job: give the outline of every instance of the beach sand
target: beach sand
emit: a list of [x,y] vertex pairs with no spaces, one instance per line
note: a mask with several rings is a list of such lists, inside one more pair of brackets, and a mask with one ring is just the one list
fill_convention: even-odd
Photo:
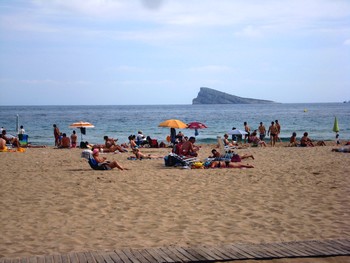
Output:
[[[238,154],[251,153],[256,159],[242,162],[255,165],[254,169],[186,169],[165,167],[163,159],[141,160],[126,160],[132,153],[114,154],[104,154],[110,160],[116,160],[131,170],[94,171],[90,168],[86,160],[80,158],[81,149],[28,148],[25,153],[0,153],[1,176],[0,197],[0,257],[12,257],[94,250],[110,250],[118,248],[145,248],[172,245],[184,246],[204,244],[215,245],[239,242],[246,243],[293,241],[316,239],[350,238],[350,170],[349,166],[350,154],[331,152],[332,146],[307,148],[272,147],[260,148],[255,147],[237,150]],[[146,149],[142,152],[166,156],[170,148]],[[203,159],[208,156],[214,145],[202,145],[199,158]]]

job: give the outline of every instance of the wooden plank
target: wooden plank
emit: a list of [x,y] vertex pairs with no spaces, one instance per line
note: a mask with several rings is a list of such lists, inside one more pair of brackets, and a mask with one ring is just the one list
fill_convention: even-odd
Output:
[[237,259],[252,259],[255,257],[251,255],[246,253],[247,252],[242,251],[238,248],[234,246],[232,245],[234,244],[229,244],[231,245],[224,245],[223,244],[222,249],[224,249],[234,257]]
[[90,252],[92,256],[97,263],[105,263],[104,258],[96,251],[92,251]]
[[178,257],[181,261],[182,262],[186,262],[191,261],[190,258],[187,257],[179,251],[174,247],[167,247],[168,251],[169,250],[177,256],[177,259]]
[[253,244],[252,243],[251,248],[260,253],[264,255],[264,258],[279,258],[283,257],[281,253],[277,252],[271,247],[267,246],[265,243],[260,243],[262,244]]
[[215,252],[217,255],[218,253],[222,255],[223,259],[226,260],[238,259],[237,255],[235,253],[231,253],[228,249],[223,248],[222,246],[216,246],[211,248],[216,251]]
[[147,252],[155,259],[155,262],[162,263],[160,262],[165,262],[165,259],[160,256],[154,249],[155,248],[150,248],[146,250],[148,251]]
[[37,263],[37,257],[36,256],[33,256],[29,257],[29,261],[28,259],[29,263]]
[[114,250],[115,253],[121,258],[124,263],[132,263],[132,261],[124,254],[122,250]]
[[156,262],[156,259],[154,258],[153,257],[150,253],[148,253],[147,249],[140,249],[138,250],[140,254],[144,257],[150,262]]
[[261,255],[257,253],[256,253],[248,248],[247,245],[239,244],[233,244],[229,247],[236,248],[237,252],[242,254],[244,257],[253,259],[254,258],[261,258]]
[[176,262],[182,262],[181,258],[178,257],[176,253],[172,252],[168,247],[159,247],[161,248],[157,248],[159,249],[169,257]]
[[106,252],[111,259],[114,263],[124,263],[120,257],[113,251],[114,252]]
[[62,254],[61,257],[62,263],[69,263],[69,258],[68,254]]
[[128,259],[132,262],[139,263],[143,263],[141,262],[131,253],[130,249],[124,248],[122,251]]
[[350,250],[350,239],[336,239],[331,241],[333,241],[333,242],[341,244],[342,246],[348,250]]
[[315,241],[311,241],[308,243],[312,244],[313,247],[318,247],[316,248],[324,253],[327,253],[327,255],[339,255],[343,254],[343,252],[339,247],[339,249],[332,247],[331,243],[326,242],[322,242],[314,240]]
[[185,250],[181,247],[174,247],[174,249],[176,249],[180,253],[186,257],[191,261],[196,261],[197,259],[192,255]]
[[153,248],[154,253],[158,254],[160,257],[164,259],[163,263],[164,262],[176,262],[176,260],[175,260],[170,257],[159,248]]
[[331,247],[332,247],[338,251],[340,251],[344,254],[341,255],[349,255],[350,253],[350,246],[347,246],[337,240],[335,240],[331,242],[326,242],[327,245]]
[[306,243],[294,242],[288,242],[288,247],[290,247],[294,249],[296,249],[300,251],[305,253],[305,256],[316,256],[318,253],[319,257],[321,254],[311,248],[307,246],[306,247]]
[[45,263],[54,263],[53,260],[53,256],[51,255],[46,255],[45,258]]
[[68,254],[69,262],[72,263],[79,263],[77,256],[75,252],[71,252],[69,253]]
[[45,257],[43,256],[38,256],[37,258],[37,262],[40,263],[45,263]]
[[184,251],[185,250],[194,257],[197,258],[197,261],[207,261],[207,260],[206,256],[201,253],[195,249],[194,249],[190,247],[183,247]]
[[103,258],[106,263],[114,263],[113,259],[108,255],[111,253],[101,251],[99,252],[98,252],[101,257]]
[[220,258],[222,259],[220,260],[232,260],[232,257],[229,256],[225,254],[220,251],[215,247],[209,247],[204,245],[203,247],[207,249],[216,255]]
[[85,257],[88,263],[96,263],[96,261],[93,256],[90,252],[84,252]]
[[56,263],[62,263],[62,259],[60,254],[54,254],[53,257],[53,262]]
[[149,262],[138,250],[134,249],[130,249],[131,252],[140,262],[145,263],[149,263]]
[[87,260],[83,252],[80,252],[76,253],[79,263],[87,263]]
[[297,250],[293,251],[283,245],[283,243],[270,243],[269,245],[277,250],[282,251],[282,253],[284,253],[286,257],[294,257],[303,256],[303,253]]
[[222,257],[219,256],[212,252],[210,249],[203,246],[196,246],[196,249],[198,249],[202,252],[206,254],[209,258],[211,260],[217,261],[221,261],[223,260]]

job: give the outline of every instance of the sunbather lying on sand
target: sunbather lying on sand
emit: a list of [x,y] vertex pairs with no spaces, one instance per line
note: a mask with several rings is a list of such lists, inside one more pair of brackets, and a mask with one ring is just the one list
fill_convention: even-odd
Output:
[[235,163],[231,162],[219,161],[214,161],[210,163],[209,168],[254,168],[254,166],[249,164]]
[[161,156],[152,155],[150,154],[146,155],[141,152],[138,148],[135,148],[132,150],[135,155],[136,158],[141,160],[142,159],[153,159],[164,158]]

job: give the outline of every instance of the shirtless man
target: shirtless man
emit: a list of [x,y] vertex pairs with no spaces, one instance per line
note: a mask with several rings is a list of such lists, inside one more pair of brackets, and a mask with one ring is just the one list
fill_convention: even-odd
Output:
[[274,122],[272,121],[270,126],[269,127],[268,132],[268,136],[270,136],[270,142],[272,147],[274,147],[277,139],[277,131],[278,133],[277,127],[276,127]]
[[254,168],[254,166],[249,164],[235,163],[231,162],[219,161],[213,161],[210,165],[209,167],[212,168]]
[[247,123],[248,122],[244,122],[244,129],[247,134],[245,134],[244,141],[245,144],[247,141],[247,139],[250,135],[250,128]]
[[280,125],[278,120],[275,120],[275,124],[277,129],[277,133],[276,142],[277,140],[282,141],[280,138],[281,126],[282,125]]
[[69,148],[71,147],[70,143],[70,139],[71,138],[67,137],[66,133],[63,133],[61,142],[59,148]]
[[263,122],[260,122],[260,124],[258,128],[259,133],[259,137],[261,141],[263,141],[266,135],[266,129],[264,125],[263,126]]
[[190,137],[189,140],[184,142],[182,146],[182,155],[187,156],[192,156],[197,157],[198,155],[197,150],[198,152],[199,148],[195,146],[194,145],[196,139],[194,138],[196,137]]
[[135,155],[136,158],[141,160],[142,159],[155,159],[162,158],[164,157],[152,155],[150,154],[146,155],[141,152],[140,149],[136,148],[135,148],[132,150]]

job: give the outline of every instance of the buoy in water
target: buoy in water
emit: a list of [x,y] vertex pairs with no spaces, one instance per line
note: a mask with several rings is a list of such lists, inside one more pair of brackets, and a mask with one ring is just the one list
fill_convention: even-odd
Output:
[[309,110],[305,109],[304,108],[304,112],[307,112]]

